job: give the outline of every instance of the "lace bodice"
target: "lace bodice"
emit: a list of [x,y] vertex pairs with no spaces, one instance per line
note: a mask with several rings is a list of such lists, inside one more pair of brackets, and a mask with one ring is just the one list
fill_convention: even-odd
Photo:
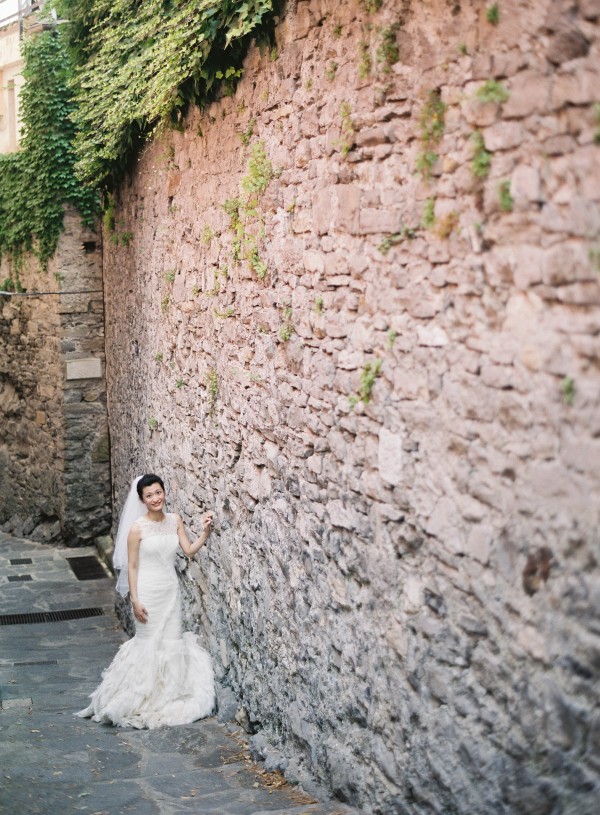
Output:
[[[177,523],[175,514],[168,513],[162,521],[155,522],[143,517],[138,520],[141,532],[141,537],[139,561],[140,573],[143,578],[143,573],[148,569],[162,571],[167,564],[173,566],[175,559],[175,555],[179,544],[177,532]],[[175,571],[168,568],[169,579],[176,579]],[[166,580],[166,573],[161,577]]]
[[138,519],[137,523],[139,524],[141,531],[141,539],[143,540],[157,535],[164,536],[177,535],[177,525],[176,516],[172,513],[166,513],[163,521],[153,521],[144,516]]

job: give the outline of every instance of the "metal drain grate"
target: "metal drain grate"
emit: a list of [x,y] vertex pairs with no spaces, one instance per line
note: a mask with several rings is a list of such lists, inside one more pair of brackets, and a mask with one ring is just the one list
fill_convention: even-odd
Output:
[[34,612],[18,614],[8,614],[0,615],[0,625],[16,625],[58,622],[75,620],[104,615],[104,611],[98,607],[93,608],[79,609],[72,609],[56,611],[50,611]]
[[32,576],[28,574],[23,575],[11,575],[7,577],[9,582],[26,582],[32,580]]
[[98,559],[94,556],[81,556],[77,557],[70,557],[66,559],[78,580],[92,580],[106,578],[107,574]]
[[33,562],[31,558],[13,558],[15,559],[10,559],[10,565],[25,565],[32,564],[32,561]]
[[55,660],[33,660],[29,661],[22,661],[14,662],[12,666],[19,667],[27,666],[48,665],[57,665],[59,661]]

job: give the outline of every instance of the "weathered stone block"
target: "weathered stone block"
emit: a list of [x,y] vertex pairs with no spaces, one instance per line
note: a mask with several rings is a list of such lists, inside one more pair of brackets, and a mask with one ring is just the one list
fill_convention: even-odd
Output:
[[359,218],[361,191],[357,186],[348,184],[336,185],[333,190],[337,204],[337,212],[335,218],[335,225],[337,229],[350,234],[357,234],[359,231]]
[[102,361],[98,358],[81,358],[83,359],[66,360],[66,379],[70,380],[102,378]]
[[560,244],[547,252],[544,259],[542,270],[542,280],[549,285],[559,285],[579,280],[594,280],[594,271],[591,267],[589,260],[589,251],[583,243],[570,241]]
[[523,118],[536,113],[542,113],[548,110],[550,103],[550,95],[553,85],[550,77],[528,69],[519,73],[511,79],[509,99],[504,103],[503,113],[506,118]]
[[520,145],[523,138],[523,128],[520,122],[512,121],[502,121],[484,129],[483,133],[485,148],[490,151],[506,150]]
[[379,434],[378,453],[378,467],[380,476],[383,481],[392,485],[397,485],[401,483],[403,475],[403,460],[404,456],[403,447],[403,440],[400,434],[391,432],[384,427],[382,427]]

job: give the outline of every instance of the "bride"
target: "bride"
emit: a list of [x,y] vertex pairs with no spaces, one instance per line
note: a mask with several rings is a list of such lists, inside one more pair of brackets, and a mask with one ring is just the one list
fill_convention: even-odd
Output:
[[203,533],[194,545],[189,542],[182,519],[178,515],[164,512],[165,492],[163,480],[154,474],[146,474],[134,480],[121,516],[113,560],[118,571],[117,590],[124,596],[129,592],[136,623],[136,635],[121,646],[111,664],[103,674],[102,682],[92,694],[90,705],[75,715],[117,725],[151,729],[164,725],[186,724],[212,714],[215,698],[213,670],[209,654],[199,646],[194,633],[182,633],[179,587],[175,566],[175,557],[178,545],[188,557],[194,556],[205,543],[211,531],[212,513],[203,516]]

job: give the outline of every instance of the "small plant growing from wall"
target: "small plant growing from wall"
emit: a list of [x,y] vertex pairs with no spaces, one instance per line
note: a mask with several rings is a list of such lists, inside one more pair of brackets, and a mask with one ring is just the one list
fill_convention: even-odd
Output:
[[435,217],[435,199],[431,198],[427,198],[424,204],[422,218],[422,226],[426,229],[430,229],[434,226],[436,218]]
[[239,198],[226,200],[222,207],[225,212],[229,216],[230,222],[229,228],[233,236],[232,251],[232,261],[238,264],[241,258],[241,246],[244,235],[244,227],[242,221],[242,204]]
[[368,41],[361,41],[359,45],[359,53],[360,57],[358,67],[358,75],[361,79],[365,79],[370,75],[372,68],[372,59],[370,53],[370,47]]
[[111,194],[107,194],[105,209],[102,217],[103,229],[109,234],[115,232],[116,222],[116,206],[114,196]]
[[0,291],[5,292],[23,292],[24,290],[19,280],[18,271],[12,271],[12,276],[7,276],[0,284]]
[[594,143],[600,145],[600,103],[596,103],[594,107],[594,118],[596,129],[594,136]]
[[413,240],[416,236],[416,229],[412,227],[403,227],[399,232],[388,235],[382,239],[377,248],[384,256],[388,253],[392,247],[402,243],[405,239]]
[[387,349],[392,350],[398,335],[397,331],[393,329],[389,329],[387,336]]
[[208,224],[202,229],[201,239],[201,243],[206,246],[209,246],[214,236],[212,228]]
[[155,356],[155,361],[162,363],[163,361],[163,352],[158,352]]
[[248,199],[245,206],[250,206],[258,202],[257,199],[265,192],[268,185],[275,174],[273,167],[266,153],[264,142],[257,142],[251,146],[247,172],[242,181],[242,189],[247,193]]
[[158,426],[158,420],[154,417],[150,417],[148,420],[148,426],[151,431],[157,430]]
[[231,257],[234,264],[238,264],[243,260],[247,261],[249,267],[258,279],[264,279],[268,272],[268,265],[260,256],[260,243],[264,237],[264,217],[259,209],[260,201],[270,182],[277,174],[268,157],[263,142],[257,142],[251,148],[246,175],[242,178],[241,187],[245,194],[241,198],[229,199],[222,205],[230,220],[229,228],[233,236]]
[[486,19],[489,24],[496,26],[500,23],[500,12],[498,3],[494,3],[487,8],[486,13]]
[[575,384],[574,380],[570,377],[564,377],[561,383],[561,387],[562,397],[565,404],[569,406],[573,404],[575,396],[576,391]]
[[365,405],[370,402],[373,388],[376,380],[380,373],[383,360],[379,358],[371,362],[367,362],[363,367],[360,378],[360,385],[358,393],[349,397],[350,406],[353,407],[362,401]]
[[257,242],[254,236],[247,236],[246,241],[246,247],[244,253],[244,257],[248,262],[250,268],[259,280],[264,280],[268,272],[268,264],[262,260],[259,251]]
[[215,316],[219,318],[226,319],[235,316],[235,309],[232,307],[227,307],[225,310],[221,311],[214,309],[213,312]]
[[116,206],[114,196],[108,192],[105,197],[105,207],[102,219],[103,227],[113,245],[117,246],[121,243],[124,247],[128,247],[133,239],[133,233],[130,231],[119,232],[126,224],[121,218],[117,225],[116,214]]
[[474,151],[471,165],[471,169],[475,177],[479,179],[486,178],[490,170],[492,158],[492,154],[485,149],[483,136],[480,131],[475,131],[471,137],[474,147]]
[[510,180],[504,180],[499,185],[498,189],[500,208],[502,212],[507,213],[511,212],[513,209],[514,201],[510,191]]
[[442,101],[438,90],[430,90],[420,114],[419,122],[421,150],[416,163],[417,169],[424,179],[428,180],[438,157],[435,149],[444,135],[446,106]]
[[341,125],[342,137],[339,143],[341,153],[343,157],[347,156],[349,152],[353,149],[355,142],[355,137],[356,131],[351,117],[352,109],[348,102],[343,101],[340,106]]
[[279,337],[282,342],[285,343],[290,340],[294,333],[294,329],[292,321],[292,317],[293,313],[291,305],[287,305],[282,308],[283,325],[279,332]]
[[417,172],[426,180],[430,179],[432,171],[438,159],[437,153],[431,150],[427,150],[420,153],[417,158],[416,165]]
[[241,141],[243,145],[247,147],[250,143],[253,135],[256,124],[256,118],[251,118],[246,128],[242,133],[238,134]]
[[209,415],[214,415],[215,412],[219,389],[218,374],[216,368],[210,368],[206,374],[205,383],[209,401]]
[[334,61],[332,61],[327,68],[325,72],[325,75],[328,81],[333,81],[336,76],[338,68],[338,64]]
[[383,0],[359,0],[362,7],[368,14],[372,14],[378,11],[381,7],[383,3]]
[[382,73],[389,74],[393,65],[399,60],[399,50],[397,42],[396,35],[399,25],[395,24],[381,30],[381,41],[377,51],[377,60],[382,66]]
[[477,100],[483,103],[487,103],[504,104],[509,98],[510,94],[506,87],[501,83],[493,79],[489,79],[477,90],[476,95]]
[[322,315],[324,310],[324,301],[322,297],[318,295],[315,299],[314,309],[315,311],[318,315]]

